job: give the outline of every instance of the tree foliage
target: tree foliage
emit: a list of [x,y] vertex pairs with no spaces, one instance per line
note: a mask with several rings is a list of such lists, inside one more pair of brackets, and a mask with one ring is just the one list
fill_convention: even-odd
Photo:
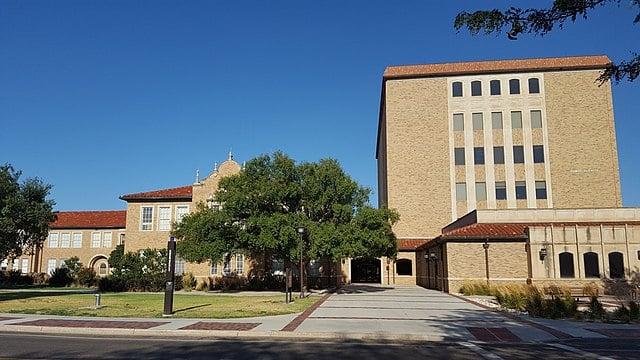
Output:
[[[345,257],[367,257],[394,256],[397,251],[396,239],[390,227],[398,220],[398,213],[387,209],[375,209],[368,205],[369,190],[360,186],[347,175],[335,159],[323,159],[316,163],[303,162],[299,164],[281,152],[276,152],[272,156],[264,155],[248,161],[242,173],[221,179],[215,198],[222,205],[221,209],[210,209],[201,204],[195,212],[184,217],[180,223],[175,224],[173,234],[179,240],[177,244],[178,254],[186,260],[200,262],[209,260],[220,262],[226,253],[269,254],[276,258],[299,261],[302,244],[304,261],[325,256],[334,259]],[[304,226],[306,230],[303,243],[296,230],[297,226]]]
[[[482,32],[486,34],[501,33],[507,28],[507,37],[512,40],[516,40],[519,34],[524,33],[537,34],[543,36],[551,31],[556,27],[562,29],[567,21],[575,22],[579,18],[586,19],[588,13],[597,8],[614,3],[619,4],[621,0],[555,0],[550,8],[534,9],[525,9],[513,7],[503,11],[497,9],[476,11],[471,13],[464,11],[456,15],[454,26],[457,31],[465,26],[472,35]],[[640,74],[640,57],[639,53],[632,52],[631,59],[610,65],[601,75],[598,80],[604,82],[612,79],[618,82],[626,78],[629,81],[634,81]],[[635,12],[634,7],[640,8],[640,0],[632,0],[629,5],[630,10]],[[636,24],[640,23],[640,10],[632,22]]]
[[17,257],[25,253],[29,253],[42,244],[47,237],[49,226],[56,218],[53,208],[55,201],[46,199],[52,186],[44,183],[39,179],[33,178],[20,183],[21,172],[16,170],[9,164],[0,166],[0,259]]

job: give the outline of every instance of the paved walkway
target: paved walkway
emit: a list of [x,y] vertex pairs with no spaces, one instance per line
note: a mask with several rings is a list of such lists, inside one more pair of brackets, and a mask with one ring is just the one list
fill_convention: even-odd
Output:
[[181,319],[169,317],[158,319],[64,317],[17,314],[0,314],[0,331],[56,334],[113,335],[126,336],[221,337],[332,338],[370,340],[445,341],[535,342],[581,337],[593,338],[626,337],[640,340],[640,325],[591,323],[565,320],[534,319],[495,311],[461,297],[413,286],[350,285],[339,289],[336,293],[324,295],[314,306],[303,313],[286,315],[240,319]]

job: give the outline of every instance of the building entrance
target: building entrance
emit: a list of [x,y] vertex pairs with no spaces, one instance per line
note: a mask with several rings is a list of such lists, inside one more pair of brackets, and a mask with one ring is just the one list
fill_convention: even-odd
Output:
[[381,283],[381,263],[380,259],[351,259],[351,281],[354,283]]

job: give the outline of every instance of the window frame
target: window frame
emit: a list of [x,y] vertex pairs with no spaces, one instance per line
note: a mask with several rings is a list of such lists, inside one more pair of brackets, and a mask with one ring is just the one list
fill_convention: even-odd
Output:
[[485,154],[484,147],[474,147],[474,165],[484,165],[485,163]]
[[462,113],[454,113],[452,117],[453,126],[453,130],[456,131],[464,131],[464,114]]
[[510,79],[509,82],[509,94],[512,95],[517,95],[521,94],[520,83],[520,79]]
[[97,231],[95,231],[91,233],[91,248],[98,248],[101,246],[102,240],[101,236],[101,232]]
[[487,199],[487,189],[486,182],[476,182],[475,185],[476,197],[476,201],[486,201]]
[[513,163],[516,164],[524,164],[525,162],[524,147],[521,145],[514,145],[513,148]]
[[493,79],[495,80],[490,80],[490,95],[494,96],[498,96],[501,95],[501,81],[498,79]]
[[511,128],[514,129],[521,129],[523,128],[523,124],[522,111],[511,111]]
[[[503,113],[501,112],[491,112],[492,128],[494,130],[502,130],[504,126],[503,121]],[[499,123],[499,126],[495,126],[498,125]]]
[[533,162],[537,164],[544,163],[545,161],[544,150],[544,146],[542,145],[534,145],[532,146],[533,156]]
[[[534,129],[539,129],[543,127],[542,116],[542,111],[540,110],[530,110],[531,128]],[[538,114],[536,115],[534,117],[534,114]]]
[[507,200],[507,189],[506,182],[504,181],[496,181],[495,184],[495,188],[496,200],[505,201]]
[[[143,231],[152,231],[153,229],[153,213],[154,207],[152,206],[141,206],[140,226],[140,230]],[[145,211],[148,210],[148,212]]]
[[573,253],[569,252],[562,252],[558,254],[559,274],[560,278],[575,278],[575,263]]
[[527,190],[526,181],[515,181],[514,183],[516,200],[526,200],[527,198]]
[[535,181],[535,187],[536,199],[539,200],[543,200],[548,198],[546,183],[546,181]]
[[467,188],[466,183],[462,182],[460,183],[456,183],[455,186],[455,191],[456,201],[467,201]]
[[82,232],[73,232],[72,234],[71,247],[74,248],[82,248],[82,241],[83,236]]
[[533,77],[534,78],[529,78],[527,82],[528,82],[528,90],[529,94],[540,94],[540,83],[539,78]]
[[475,112],[477,113],[472,113],[472,127],[473,131],[483,131],[484,127],[483,121],[483,113],[481,112]]
[[452,97],[462,97],[464,96],[463,87],[463,83],[460,81],[454,81],[456,82],[452,82]]
[[48,247],[51,248],[58,248],[59,240],[59,233],[55,232],[56,233],[49,233]]
[[465,152],[465,148],[463,147],[457,147],[455,148],[454,149],[454,165],[466,165]]
[[601,277],[599,269],[599,258],[598,253],[590,251],[583,254],[584,274],[585,278],[599,278]]
[[170,231],[171,229],[171,216],[172,212],[171,207],[170,205],[160,205],[162,206],[158,206],[158,231]]
[[471,96],[473,97],[477,97],[482,96],[482,82],[479,80],[474,80],[470,82]]

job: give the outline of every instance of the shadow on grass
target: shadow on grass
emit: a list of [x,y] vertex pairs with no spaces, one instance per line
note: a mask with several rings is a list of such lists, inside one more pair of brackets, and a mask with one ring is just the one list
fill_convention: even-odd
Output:
[[175,313],[182,312],[195,309],[204,307],[213,305],[211,304],[201,304],[203,305],[198,305],[185,308],[181,309],[178,309],[174,311]]

